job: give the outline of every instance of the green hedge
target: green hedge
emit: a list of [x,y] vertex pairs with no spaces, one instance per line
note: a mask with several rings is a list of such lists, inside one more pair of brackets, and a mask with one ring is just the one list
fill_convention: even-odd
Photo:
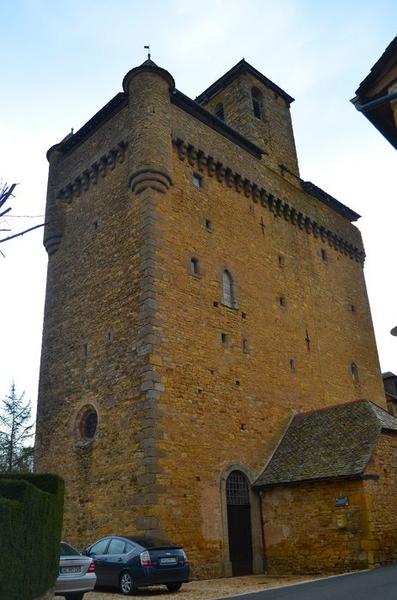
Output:
[[64,483],[60,478],[54,475],[37,474],[15,474],[1,473],[0,478],[0,600],[31,600],[43,594],[54,585],[59,571],[59,546],[62,528]]

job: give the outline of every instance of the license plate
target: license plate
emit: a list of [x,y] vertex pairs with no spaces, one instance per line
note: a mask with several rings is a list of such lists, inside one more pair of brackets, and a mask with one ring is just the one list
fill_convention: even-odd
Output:
[[63,574],[80,573],[81,571],[81,567],[77,566],[69,566],[67,567],[62,567],[60,568],[60,572]]
[[173,557],[165,558],[160,558],[160,564],[163,565],[168,564],[166,565],[173,564],[177,564],[177,558]]

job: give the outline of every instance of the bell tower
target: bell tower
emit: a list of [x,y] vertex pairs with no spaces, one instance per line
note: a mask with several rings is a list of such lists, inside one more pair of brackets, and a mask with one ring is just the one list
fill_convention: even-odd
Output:
[[290,111],[290,106],[294,99],[243,59],[224,75],[197,97],[196,101],[220,118],[231,127],[265,150],[264,162],[278,172],[282,169],[286,169],[299,178],[299,170]]

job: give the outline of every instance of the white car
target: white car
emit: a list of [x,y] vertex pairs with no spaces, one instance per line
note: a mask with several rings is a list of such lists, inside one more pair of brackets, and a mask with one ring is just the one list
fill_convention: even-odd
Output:
[[62,596],[67,600],[83,600],[84,593],[93,590],[96,583],[95,564],[94,560],[90,557],[84,556],[74,548],[65,542],[61,542],[60,555],[60,564],[59,575],[56,582],[55,589],[55,596]]

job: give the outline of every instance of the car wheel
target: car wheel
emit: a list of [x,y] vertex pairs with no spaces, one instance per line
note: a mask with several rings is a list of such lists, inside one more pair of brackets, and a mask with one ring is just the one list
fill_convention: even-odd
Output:
[[181,588],[182,584],[183,583],[170,583],[166,585],[169,592],[176,592]]
[[78,592],[80,593],[75,593],[67,594],[64,596],[65,600],[83,600],[84,594],[84,592]]
[[127,571],[123,571],[120,576],[119,583],[120,592],[125,595],[129,595],[135,591],[136,589],[130,573]]

